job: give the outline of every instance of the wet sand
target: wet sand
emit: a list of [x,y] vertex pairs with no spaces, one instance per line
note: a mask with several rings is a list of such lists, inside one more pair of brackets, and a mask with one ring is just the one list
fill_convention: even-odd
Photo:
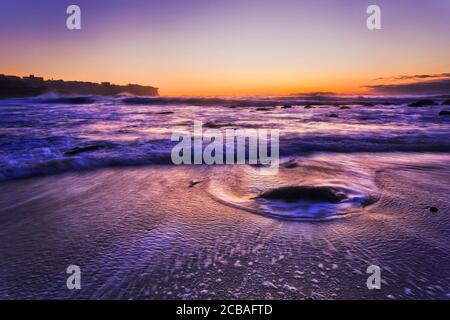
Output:
[[[379,197],[377,202],[330,221],[293,221],[255,213],[235,205],[236,199],[228,201],[215,192],[218,184],[236,192],[235,197],[258,184],[256,175],[243,175],[248,166],[217,167],[197,166],[156,166],[106,169],[3,182],[0,185],[0,298],[53,299],[236,299],[448,299],[450,295],[450,206],[448,198],[450,191],[450,156],[442,154],[347,155],[372,172]],[[82,274],[82,290],[70,291],[66,288],[66,267],[71,264],[80,265]],[[305,178],[305,166],[290,169],[282,168],[276,178],[281,186]],[[379,265],[382,271],[382,290],[368,290],[366,286],[368,265]],[[438,212],[430,213],[429,206],[440,208]],[[244,170],[235,177],[230,172]],[[314,171],[314,178],[323,177]]]

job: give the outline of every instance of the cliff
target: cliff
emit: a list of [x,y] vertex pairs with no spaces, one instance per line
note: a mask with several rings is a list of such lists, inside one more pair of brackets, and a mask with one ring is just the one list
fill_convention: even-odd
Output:
[[51,80],[45,80],[40,77],[31,76],[27,77],[7,76],[0,74],[0,98],[27,97],[36,96],[48,92],[53,92],[61,94],[94,95],[99,95],[110,96],[122,93],[127,93],[142,96],[158,96],[158,88],[150,86],[143,86],[135,84],[131,84],[123,86],[112,84],[105,82],[99,83],[75,81]]

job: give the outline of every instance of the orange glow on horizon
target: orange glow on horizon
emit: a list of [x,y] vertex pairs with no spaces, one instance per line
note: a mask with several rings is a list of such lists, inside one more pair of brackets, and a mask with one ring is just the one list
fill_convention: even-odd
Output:
[[[175,6],[169,1],[139,1],[119,2],[109,5],[102,1],[85,1],[82,6],[83,17],[82,30],[68,31],[64,22],[65,5],[49,1],[45,10],[34,10],[32,6],[17,5],[13,2],[5,2],[4,19],[7,23],[0,30],[0,73],[22,76],[32,74],[46,78],[99,82],[109,82],[121,85],[132,83],[158,87],[162,96],[204,96],[281,95],[322,91],[346,94],[368,94],[367,85],[399,84],[386,77],[399,75],[436,74],[450,71],[450,48],[448,22],[449,5],[443,1],[433,1],[434,5],[417,1],[412,5],[393,1],[383,5],[383,30],[371,31],[366,28],[366,5],[355,0],[351,6],[327,1],[327,11],[320,1],[283,0],[209,1],[180,2]],[[373,80],[384,76],[383,83]],[[411,23],[419,16],[421,23]]]
[[[332,80],[327,83],[323,83],[318,79],[305,80],[296,82],[276,82],[264,81],[260,79],[241,79],[241,81],[236,81],[224,79],[216,79],[204,80],[209,85],[203,85],[204,82],[197,80],[187,84],[177,77],[172,77],[174,79],[169,88],[159,85],[158,81],[148,80],[142,77],[130,79],[129,81],[126,75],[122,76],[102,76],[84,73],[67,74],[61,73],[54,74],[32,70],[28,72],[21,70],[10,70],[2,70],[1,73],[23,77],[31,74],[49,79],[69,81],[83,81],[100,83],[106,81],[120,85],[126,85],[132,83],[143,85],[154,86],[158,88],[161,96],[246,96],[269,95],[287,95],[299,93],[322,92],[331,92],[339,94],[368,94],[368,90],[360,85],[362,80]],[[170,74],[165,76],[170,78]]]

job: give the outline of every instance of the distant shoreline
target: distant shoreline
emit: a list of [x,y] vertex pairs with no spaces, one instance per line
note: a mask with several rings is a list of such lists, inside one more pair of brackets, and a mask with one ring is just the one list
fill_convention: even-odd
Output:
[[27,77],[20,77],[0,74],[0,98],[13,98],[32,97],[51,92],[62,94],[93,95],[111,96],[123,93],[128,93],[141,96],[159,96],[158,88],[150,86],[144,86],[136,84],[120,85],[116,85],[109,82],[96,83],[92,82],[53,80],[44,80],[44,78],[31,75]]

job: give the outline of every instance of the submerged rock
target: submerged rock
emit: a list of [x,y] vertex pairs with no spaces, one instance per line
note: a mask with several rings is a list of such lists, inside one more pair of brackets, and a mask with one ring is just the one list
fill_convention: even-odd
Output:
[[341,105],[340,110],[343,110],[352,109],[348,106],[342,106]]
[[446,110],[441,111],[439,112],[439,116],[450,116],[450,111]]
[[289,109],[293,107],[290,105],[285,105],[280,108],[285,109]]
[[256,111],[270,111],[274,109],[276,107],[259,107],[254,110]]
[[329,114],[328,117],[333,118],[338,118],[339,116],[338,115],[333,113],[334,114]]
[[154,114],[161,115],[165,115],[174,114],[174,112],[172,111],[165,111],[161,112],[157,112]]
[[305,107],[304,105],[304,109],[310,109],[314,107],[310,105],[306,105]]
[[100,145],[89,145],[91,146],[77,147],[73,148],[69,150],[64,153],[65,156],[71,156],[79,154],[79,153],[96,151],[101,149],[105,147],[106,146]]
[[441,104],[444,105],[449,105],[450,107],[450,100],[446,100]]
[[259,195],[258,198],[273,200],[279,200],[283,201],[290,202],[305,200],[317,201],[335,203],[339,203],[347,198],[344,194],[339,192],[335,189],[331,187],[298,186],[288,186],[267,191]]
[[281,164],[281,166],[288,169],[292,169],[298,167],[298,165],[296,161],[295,160],[291,160]]
[[434,101],[432,100],[426,99],[422,99],[424,100],[419,100],[415,102],[408,105],[410,107],[414,107],[431,106],[436,105]]
[[233,125],[232,123],[228,123],[224,122],[223,123],[214,121],[208,121],[203,125],[204,127],[213,129],[218,128],[234,126]]
[[435,213],[436,213],[440,210],[436,207],[431,207],[429,208],[430,212]]
[[189,183],[188,187],[191,188],[198,184],[202,182],[203,181],[195,180],[191,180]]

